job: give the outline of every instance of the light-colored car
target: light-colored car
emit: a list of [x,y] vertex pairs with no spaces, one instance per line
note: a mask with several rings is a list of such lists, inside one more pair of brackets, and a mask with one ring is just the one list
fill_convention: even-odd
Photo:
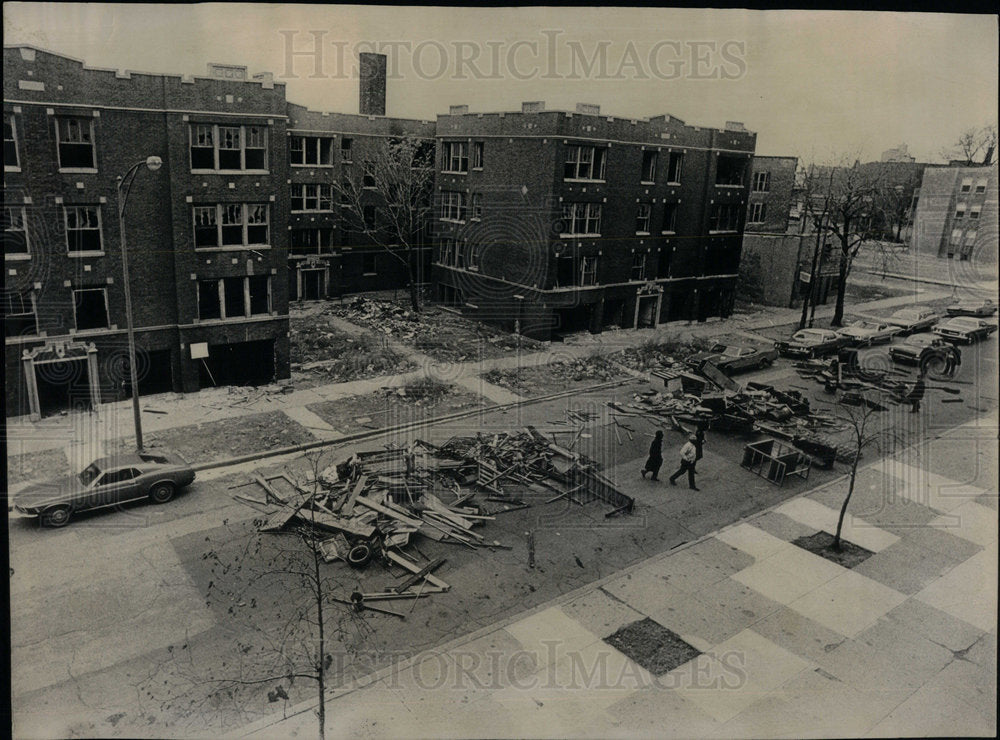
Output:
[[900,327],[884,322],[877,322],[863,319],[854,322],[840,329],[837,333],[846,339],[850,346],[858,347],[869,346],[878,343],[889,343],[894,336],[900,333]]
[[900,328],[900,335],[910,334],[930,329],[940,318],[940,314],[932,309],[916,307],[900,309],[885,319],[886,322]]
[[697,353],[687,359],[688,364],[699,369],[705,361],[710,362],[727,375],[770,366],[778,356],[777,349],[762,349],[748,346],[716,344],[709,351]]
[[39,517],[42,524],[53,527],[66,526],[75,512],[116,506],[126,502],[148,498],[152,503],[162,504],[172,499],[176,492],[194,480],[195,472],[188,464],[173,454],[145,452],[113,456],[97,459],[79,474],[32,485],[17,494],[14,499],[14,508],[19,513]]
[[934,327],[934,333],[948,341],[970,344],[985,339],[992,333],[997,330],[997,325],[989,323],[983,319],[969,316],[959,316],[943,322]]
[[836,352],[847,345],[847,339],[833,330],[828,329],[810,328],[800,330],[794,333],[790,339],[776,342],[775,346],[781,356],[813,358],[828,355]]
[[997,312],[997,304],[989,299],[979,301],[963,301],[947,306],[947,312],[949,316],[969,316],[983,318],[991,316]]

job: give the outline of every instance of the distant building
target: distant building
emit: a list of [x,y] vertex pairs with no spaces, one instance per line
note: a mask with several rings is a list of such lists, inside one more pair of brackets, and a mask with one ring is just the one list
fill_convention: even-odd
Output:
[[[290,210],[288,224],[288,292],[291,300],[313,300],[353,293],[405,286],[408,279],[406,265],[381,246],[372,243],[362,234],[352,233],[348,222],[342,215],[335,184],[362,178],[366,154],[392,138],[415,137],[426,141],[427,147],[434,147],[435,122],[351,114],[315,112],[289,102],[288,113]],[[431,250],[429,243],[415,248],[418,282],[428,282]]]
[[796,191],[796,173],[798,162],[797,157],[755,156],[752,164],[750,193],[749,191],[745,234],[757,233],[782,234],[788,231],[790,216],[793,210]]
[[725,130],[695,127],[669,115],[640,120],[601,115],[598,106],[581,105],[574,111],[546,111],[542,102],[524,103],[520,112],[470,113],[466,106],[453,106],[449,114],[438,116],[437,226],[434,277],[439,298],[476,317],[543,338],[570,331],[653,326],[671,320],[700,320],[732,312],[756,135],[732,124]]
[[883,152],[880,158],[880,162],[915,162],[915,157],[909,155],[907,145],[904,143],[895,148],[891,148]]
[[943,257],[982,261],[996,264],[998,241],[998,187],[997,166],[984,167],[944,166],[928,167],[924,172],[916,203],[915,220],[911,244],[912,251]]

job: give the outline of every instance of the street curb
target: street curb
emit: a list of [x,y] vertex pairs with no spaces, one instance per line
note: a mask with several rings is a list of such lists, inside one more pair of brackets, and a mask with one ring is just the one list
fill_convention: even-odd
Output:
[[220,460],[204,462],[191,466],[196,472],[232,466],[273,457],[277,457],[320,448],[355,442],[460,419],[482,413],[491,413],[548,401],[572,395],[579,395],[626,384],[637,378],[627,378],[559,392],[509,403],[484,406],[452,414],[407,423],[389,427],[346,435],[335,439],[321,440]]

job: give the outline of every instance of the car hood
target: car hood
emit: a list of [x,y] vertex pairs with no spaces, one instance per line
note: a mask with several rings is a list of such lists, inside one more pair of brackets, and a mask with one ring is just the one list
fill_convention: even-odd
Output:
[[876,333],[876,329],[864,327],[847,327],[837,332],[842,335],[853,336],[867,336]]
[[59,479],[32,484],[14,495],[14,504],[28,507],[35,507],[51,503],[63,502],[82,491],[83,487],[75,476],[69,476]]

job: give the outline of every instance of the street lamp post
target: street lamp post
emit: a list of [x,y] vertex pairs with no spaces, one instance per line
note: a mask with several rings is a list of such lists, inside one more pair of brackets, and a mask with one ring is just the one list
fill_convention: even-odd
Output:
[[126,315],[129,369],[136,444],[137,450],[141,452],[143,447],[138,389],[135,342],[125,226],[125,210],[131,188],[139,168],[144,165],[151,171],[157,171],[162,165],[161,157],[151,156],[136,163],[123,175],[117,178],[118,214]]

